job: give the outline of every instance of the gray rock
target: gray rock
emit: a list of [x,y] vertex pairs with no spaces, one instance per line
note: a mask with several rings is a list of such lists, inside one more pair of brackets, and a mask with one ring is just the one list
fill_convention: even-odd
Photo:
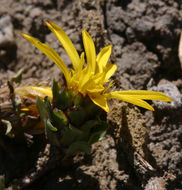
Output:
[[134,22],[132,27],[135,28],[135,32],[137,32],[137,35],[143,38],[150,38],[148,37],[152,34],[150,34],[154,27],[154,25],[152,21],[147,17],[144,17],[140,18],[139,20],[139,18]]
[[15,44],[15,41],[13,33],[13,25],[12,25],[10,16],[6,15],[8,16],[1,17],[0,20],[0,48],[5,47],[11,46]]
[[149,183],[145,186],[145,190],[166,190],[166,184],[165,180],[161,177],[153,177],[147,182]]
[[40,8],[33,8],[30,13],[30,17],[33,18],[41,16],[42,12]]
[[111,36],[111,40],[114,45],[118,45],[118,46],[122,47],[123,44],[125,40],[123,40],[125,39],[120,36],[116,34],[112,34]]
[[154,116],[153,114],[154,119],[149,129],[149,138],[151,142],[148,146],[155,160],[158,167],[163,170],[172,173],[176,178],[182,175],[182,171],[180,167],[179,167],[182,163],[182,150],[181,146],[182,128],[182,119],[181,115],[182,111],[182,98],[180,93],[176,86],[172,83],[166,80],[161,80],[158,85],[151,88],[148,90],[155,90],[163,93],[171,97],[174,100],[170,103],[160,102],[154,101],[155,109]]
[[16,56],[16,45],[13,32],[13,27],[10,16],[7,15],[0,18],[0,64],[1,62],[0,67],[6,67],[6,65],[10,63],[12,59]]
[[127,27],[126,32],[125,31],[128,42],[132,43],[130,42],[134,41],[135,38],[135,36],[136,38],[134,30],[130,27]]
[[118,69],[116,73],[117,78],[120,79],[123,74],[123,77],[126,72],[129,76],[128,79],[131,83],[135,89],[144,89],[146,84],[152,77],[156,72],[156,71],[159,66],[159,62],[157,56],[151,52],[147,51],[146,47],[141,43],[137,42],[130,45],[129,45],[120,50],[122,52],[119,54],[123,56],[121,58],[117,58],[117,61]]
[[112,11],[107,12],[108,16],[107,14],[107,21],[110,29],[116,32],[121,34],[126,28],[125,24],[123,18],[122,20],[123,10],[120,8],[122,7],[114,7],[110,10]]
[[172,83],[166,80],[161,80],[158,85],[151,88],[149,88],[149,90],[158,91],[163,93],[167,95],[172,98],[173,101],[171,103],[158,101],[153,101],[155,106],[159,109],[169,108],[171,109],[175,109],[182,108],[182,96],[179,91],[177,87]]
[[[180,3],[169,1],[170,0],[163,1],[149,0],[151,1],[143,0],[145,1],[137,0],[130,1],[117,1],[112,3],[108,2],[106,6],[106,19],[109,33],[111,34],[115,33],[120,36],[127,39],[124,45],[132,44],[137,41],[142,43],[152,52],[157,56],[161,63],[161,67],[164,73],[170,77],[172,76],[173,78],[181,75],[180,64],[177,56],[178,52],[178,45],[180,30],[179,30],[182,26],[182,19],[180,9],[175,8],[181,6]],[[120,57],[123,55],[121,53]]]

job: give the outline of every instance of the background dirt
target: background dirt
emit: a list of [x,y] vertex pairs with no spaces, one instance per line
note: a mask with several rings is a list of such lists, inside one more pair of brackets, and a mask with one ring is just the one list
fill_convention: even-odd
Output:
[[[58,52],[66,64],[71,65],[68,56],[55,37],[45,26],[44,21],[50,20],[61,26],[71,39],[79,52],[83,51],[81,36],[81,30],[86,29],[95,41],[97,52],[106,45],[111,44],[113,48],[111,62],[117,64],[118,69],[114,77],[116,83],[115,87],[121,89],[144,89],[157,90],[165,93],[173,98],[173,103],[152,102],[157,111],[153,113],[119,101],[110,101],[111,111],[108,116],[108,121],[111,126],[105,139],[93,146],[93,152],[91,156],[77,156],[74,167],[66,168],[59,165],[59,153],[54,150],[52,156],[50,147],[46,146],[41,137],[33,139],[39,146],[32,145],[28,148],[18,144],[12,151],[7,153],[0,149],[0,175],[6,175],[6,186],[11,189],[13,183],[18,184],[35,168],[38,159],[38,165],[48,159],[50,163],[44,166],[44,174],[32,183],[28,176],[24,190],[49,189],[94,189],[108,190],[112,189],[133,190],[143,189],[148,190],[182,190],[182,77],[182,69],[178,57],[178,46],[182,24],[182,0],[176,0],[93,0],[41,0],[0,0],[0,86],[6,84],[8,78],[20,69],[24,68],[23,80],[36,79],[40,80],[61,79],[61,73],[55,64],[20,36],[22,32],[29,34],[48,44]],[[52,158],[55,165],[50,167]],[[45,167],[50,168],[46,173]]]

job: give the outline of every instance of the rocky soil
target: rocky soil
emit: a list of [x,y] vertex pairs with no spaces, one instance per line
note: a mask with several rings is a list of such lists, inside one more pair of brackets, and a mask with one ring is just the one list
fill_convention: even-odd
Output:
[[34,142],[30,147],[20,144],[14,145],[12,150],[6,151],[0,147],[0,175],[5,177],[6,189],[43,190],[73,189],[118,190],[182,190],[182,68],[178,56],[178,47],[182,25],[182,0],[176,0],[72,0],[68,1],[64,0],[0,0],[0,86],[4,86],[9,78],[21,68],[24,68],[23,81],[35,79],[42,81],[54,78],[61,80],[62,76],[57,66],[44,55],[21,37],[20,33],[27,33],[50,45],[58,52],[66,64],[70,65],[71,63],[66,53],[52,33],[45,27],[44,20],[50,20],[61,26],[71,39],[80,53],[83,49],[81,34],[81,30],[86,29],[91,35],[95,41],[97,52],[106,45],[112,44],[112,51],[111,62],[117,64],[118,69],[113,78],[115,82],[115,88],[122,89],[141,89],[158,90],[174,98],[172,103],[153,102],[156,112],[146,111],[120,101],[110,101],[111,112],[107,115],[110,128],[106,137],[100,142],[93,146],[92,155],[88,156],[80,155],[76,157],[74,166],[68,168],[60,165],[59,160],[61,156],[57,150],[44,142],[40,137],[35,137]]

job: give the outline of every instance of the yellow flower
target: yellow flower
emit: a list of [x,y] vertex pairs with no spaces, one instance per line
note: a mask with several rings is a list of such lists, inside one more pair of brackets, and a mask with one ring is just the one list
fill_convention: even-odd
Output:
[[[108,62],[111,52],[111,45],[107,46],[101,50],[97,57],[94,43],[91,37],[87,31],[83,30],[82,33],[83,43],[85,51],[79,56],[77,51],[73,44],[69,38],[63,30],[58,26],[50,21],[46,21],[46,24],[49,28],[56,36],[63,46],[72,62],[73,67],[70,71],[64,63],[57,53],[49,46],[26,34],[21,35],[30,42],[36,47],[40,50],[52,60],[60,69],[64,75],[66,80],[68,90],[72,90],[85,96],[89,96],[92,101],[97,105],[107,112],[109,111],[107,100],[113,98],[122,100],[136,105],[150,110],[154,110],[145,100],[172,101],[171,98],[161,93],[157,92],[141,90],[131,91],[120,91],[108,92],[109,88],[112,86],[113,82],[109,80],[116,70],[117,66]],[[47,88],[45,92],[49,96],[51,96],[51,89]],[[85,63],[85,53],[86,55],[86,66]],[[26,87],[29,88],[34,88],[34,91],[36,87]],[[41,91],[39,88],[35,90]]]

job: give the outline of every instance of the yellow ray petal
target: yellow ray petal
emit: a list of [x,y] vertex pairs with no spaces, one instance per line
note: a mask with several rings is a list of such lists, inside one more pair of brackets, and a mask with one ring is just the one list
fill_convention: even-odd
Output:
[[108,80],[113,74],[116,70],[117,68],[117,66],[113,64],[109,63],[107,63],[106,67],[105,67],[103,72],[99,73],[101,72],[97,73],[91,77],[90,78],[86,84],[85,85],[85,86],[89,85],[87,83],[89,83],[89,81],[93,81],[97,84],[103,85],[104,84],[107,82],[108,82]]
[[91,37],[86,30],[83,30],[82,33],[84,47],[87,59],[87,62],[88,74],[90,74],[90,72],[95,73],[96,63],[96,52],[94,43]]
[[73,67],[76,71],[77,70],[79,66],[80,60],[78,53],[75,47],[70,39],[64,31],[57,25],[49,21],[44,22],[46,23],[46,24],[49,28],[56,36],[61,43],[65,49],[67,53],[70,58],[73,65]]
[[87,65],[82,71],[80,74],[79,86],[79,90],[80,92],[84,92],[85,91],[84,87],[86,83],[90,80],[91,76],[95,74],[96,60],[96,56],[95,47],[94,43],[92,39],[88,33],[87,31],[83,30],[82,32],[83,42],[85,50],[87,61]]
[[31,98],[35,99],[36,97],[37,96],[38,96],[43,99],[46,96],[50,97],[52,100],[52,92],[51,88],[47,87],[43,87],[31,86],[25,86],[21,87],[15,88],[15,94],[29,98]]
[[[101,86],[104,82],[105,76],[107,74],[103,73],[98,73],[94,75],[90,78],[90,81],[94,81],[94,83],[99,84],[100,82]],[[88,80],[88,82],[89,82],[89,81]]]
[[131,96],[135,98],[146,100],[150,100],[165,101],[171,102],[172,100],[172,99],[164,94],[163,94],[159,92],[151,91],[142,90],[138,90],[134,91],[117,91],[113,93],[119,93],[117,94]]
[[81,72],[79,78],[79,85],[78,89],[81,93],[85,91],[85,84],[87,84],[87,83],[90,79],[92,76],[90,75],[88,75],[87,68],[84,68]]
[[93,83],[89,85],[86,90],[88,94],[91,93],[98,93],[103,91],[104,89],[105,88],[101,85],[98,85],[94,83]]
[[86,53],[82,52],[80,58],[80,63],[78,68],[78,72],[80,76],[81,71],[82,71],[85,60],[84,56],[85,54]]
[[90,78],[89,77],[86,81],[85,79],[86,79],[84,74],[83,72],[81,77],[84,79],[80,81],[80,85],[82,85],[80,89],[82,89],[83,92],[91,93],[98,92],[102,92],[104,90],[104,86],[103,85],[105,77],[105,73],[98,73],[94,75],[91,75]]
[[138,98],[134,98],[136,97],[121,94],[116,91],[117,92],[112,92],[104,94],[106,97],[106,98],[111,99],[111,98],[118,99],[119,99],[126,102],[142,107],[146,109],[154,111],[154,108],[151,106],[146,102]]
[[83,51],[80,57],[80,63],[77,71],[72,70],[72,73],[71,84],[73,83],[76,84],[74,83],[78,84],[81,79],[81,74],[85,60],[84,57],[84,53]]
[[95,96],[89,96],[90,98],[96,105],[100,107],[107,112],[109,112],[109,106],[108,108],[107,98],[106,98],[102,95],[97,94],[99,95]]
[[94,82],[94,84],[93,88],[99,84],[99,85],[103,86],[113,74],[117,68],[117,66],[112,64],[107,64],[107,65],[103,72],[102,73],[98,73],[89,78],[89,81],[88,79],[87,83],[84,84],[83,88],[88,88],[88,87],[90,83]]
[[103,72],[104,69],[106,65],[111,54],[112,46],[110,45],[105,47],[104,47],[97,56],[96,60],[98,69],[98,72]]
[[105,76],[105,81],[103,82],[107,82],[109,80],[107,79],[111,79],[110,78],[115,72],[117,68],[117,66],[115,64],[107,63],[105,71],[106,75]]
[[68,86],[69,85],[70,79],[70,75],[69,71],[64,63],[57,53],[49,46],[43,43],[42,43],[38,40],[26,34],[20,34],[31,43],[37,48],[50,58],[60,69],[63,73],[67,82]]

